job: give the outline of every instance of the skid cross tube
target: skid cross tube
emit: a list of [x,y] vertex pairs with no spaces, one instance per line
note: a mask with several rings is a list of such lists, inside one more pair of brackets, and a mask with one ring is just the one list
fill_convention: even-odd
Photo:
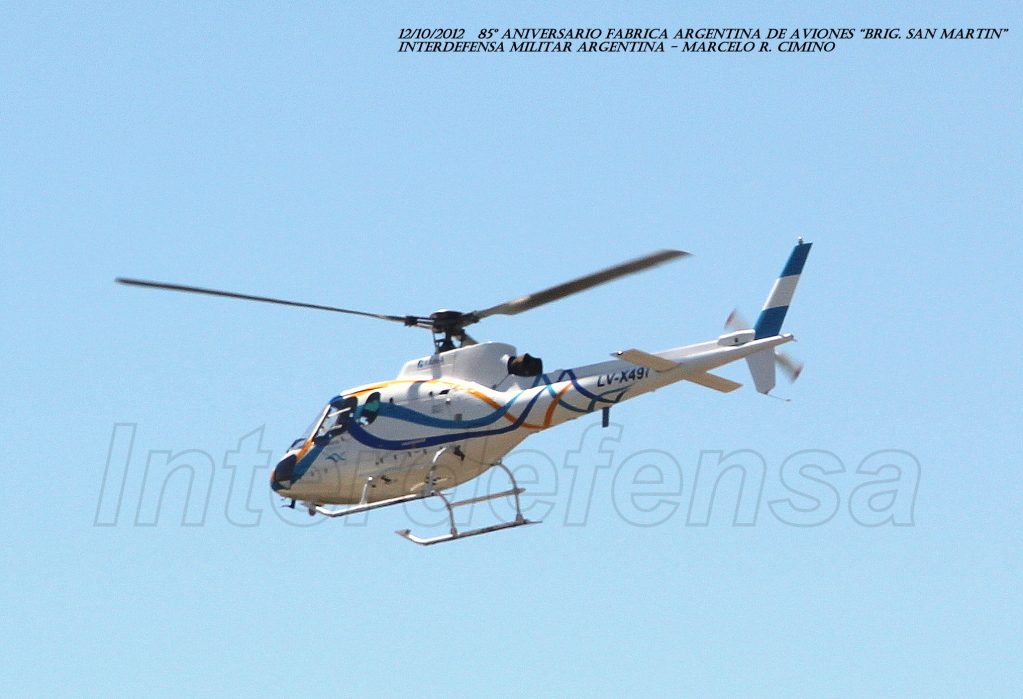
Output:
[[[412,534],[408,529],[395,532],[415,544],[430,545],[524,525],[541,523],[526,519],[521,510],[520,495],[525,490],[518,486],[513,474],[509,468],[500,461],[492,465],[502,468],[508,476],[512,487],[503,491],[452,502],[439,490],[434,489],[436,461],[436,457],[426,481],[424,491],[370,503],[366,502],[371,479],[367,481],[360,503],[340,509],[332,509],[313,503],[306,503],[311,515],[317,513],[330,518],[337,518],[369,511],[375,509],[436,497],[440,498],[448,512],[450,528],[448,534],[431,538],[422,538]],[[463,532],[458,531],[454,518],[453,508],[492,500],[506,497],[514,497],[516,514],[514,520]]]
[[[509,468],[501,462],[496,462],[493,466],[498,466],[505,471],[511,482],[512,488],[501,492],[455,502],[451,502],[439,491],[433,492],[436,496],[440,497],[448,512],[450,529],[448,534],[430,538],[422,538],[412,534],[409,529],[399,530],[395,533],[414,543],[425,546],[487,533],[504,529],[539,523],[535,521],[528,520],[522,515],[519,495],[525,490],[518,486],[513,474]],[[515,500],[516,515],[514,520],[463,532],[459,532],[455,524],[453,508],[461,506],[509,496],[513,496]]]

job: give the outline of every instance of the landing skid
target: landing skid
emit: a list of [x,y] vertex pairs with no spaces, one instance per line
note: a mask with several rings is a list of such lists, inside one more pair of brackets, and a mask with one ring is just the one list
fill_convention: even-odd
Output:
[[[441,498],[448,512],[450,529],[448,534],[429,538],[423,538],[412,534],[409,529],[397,530],[397,534],[414,543],[426,546],[515,527],[540,523],[526,519],[521,512],[519,495],[524,492],[524,488],[518,487],[513,474],[502,462],[493,464],[503,469],[510,479],[512,486],[509,490],[454,502],[450,502],[440,491],[434,490],[433,486],[435,473],[432,469],[425,488],[422,493],[417,493],[372,503],[366,502],[370,482],[366,484],[360,504],[337,510],[329,509],[320,505],[308,504],[310,516],[317,513],[331,518],[342,517],[384,507],[435,497]],[[455,525],[453,508],[496,499],[504,497],[514,497],[516,512],[514,520],[467,531],[460,532]]]

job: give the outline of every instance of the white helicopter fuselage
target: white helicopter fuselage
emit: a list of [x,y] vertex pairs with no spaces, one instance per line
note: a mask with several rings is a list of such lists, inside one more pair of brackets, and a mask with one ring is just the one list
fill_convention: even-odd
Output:
[[[523,516],[515,473],[500,460],[530,435],[600,410],[606,425],[610,406],[682,380],[723,392],[735,391],[741,385],[709,371],[745,357],[757,392],[767,393],[774,387],[776,364],[794,380],[802,366],[774,350],[794,338],[780,331],[811,246],[800,238],[772,289],[753,328],[746,328],[734,311],[725,325],[734,330],[712,341],[654,353],[631,349],[612,354],[616,360],[544,373],[541,361],[502,343],[476,343],[464,329],[494,315],[512,316],[594,287],[689,255],[681,250],[662,250],[471,313],[442,309],[427,316],[382,314],[179,284],[124,278],[115,281],[128,285],[263,302],[369,317],[432,331],[435,354],[408,362],[396,379],[357,387],[331,399],[307,434],[293,443],[271,473],[271,488],[295,506],[300,500],[312,515],[336,518],[432,497],[440,498],[448,512],[450,531],[444,535],[424,539],[404,529],[396,533],[419,545],[428,545],[535,523]],[[499,498],[515,498],[515,519],[466,531],[458,531],[452,508]],[[506,471],[511,489],[452,502],[443,492],[477,477],[494,466]],[[341,510],[325,505],[348,505]]]
[[510,374],[509,361],[517,354],[514,347],[499,342],[469,345],[408,362],[396,379],[354,388],[332,400],[310,433],[293,444],[272,475],[272,487],[279,495],[309,504],[342,504],[371,503],[423,492],[431,475],[436,489],[449,489],[481,475],[532,434],[685,379],[724,392],[740,386],[707,371],[760,352],[774,356],[773,348],[793,339],[789,334],[754,340],[752,332],[725,334],[717,340],[652,354],[633,350],[623,353],[630,361],[620,359],[532,376]]

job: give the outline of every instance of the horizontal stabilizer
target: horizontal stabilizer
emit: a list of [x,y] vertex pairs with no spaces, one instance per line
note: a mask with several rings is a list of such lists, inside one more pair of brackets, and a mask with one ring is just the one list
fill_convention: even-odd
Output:
[[675,362],[643,351],[638,349],[630,349],[628,350],[612,353],[613,357],[626,361],[630,363],[660,372],[665,372],[676,368],[680,365]]
[[725,393],[733,391],[741,387],[743,385],[720,376],[706,372],[695,372],[684,377],[685,380]]

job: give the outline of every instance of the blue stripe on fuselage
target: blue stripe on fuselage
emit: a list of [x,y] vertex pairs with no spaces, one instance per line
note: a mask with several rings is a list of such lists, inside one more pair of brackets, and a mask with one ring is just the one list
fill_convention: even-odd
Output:
[[[402,450],[424,448],[461,440],[467,438],[483,437],[510,432],[523,424],[543,392],[539,390],[527,403],[519,417],[506,427],[496,429],[479,431],[464,431],[448,434],[404,440],[388,440],[373,435],[364,429],[361,425],[353,424],[349,427],[349,433],[360,443],[373,448],[392,450]],[[465,423],[453,421],[457,425],[464,426]]]
[[505,404],[489,415],[471,420],[455,420],[438,418],[423,414],[401,405],[386,403],[381,404],[377,417],[386,417],[420,425],[445,429],[466,428],[472,428],[484,426],[494,423],[507,413],[511,406],[524,392],[520,392]]

